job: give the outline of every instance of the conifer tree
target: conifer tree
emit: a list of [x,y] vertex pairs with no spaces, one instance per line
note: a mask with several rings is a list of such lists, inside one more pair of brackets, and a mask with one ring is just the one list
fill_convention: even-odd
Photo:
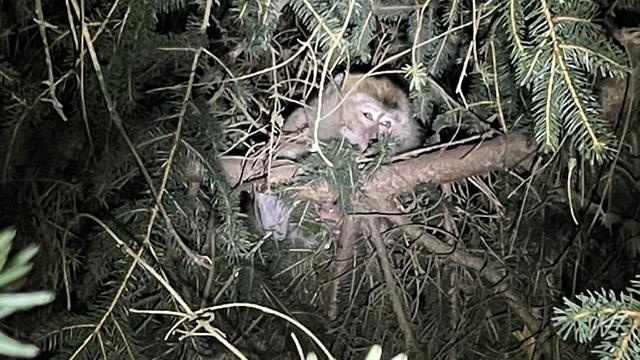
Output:
[[[601,358],[632,358],[638,354],[637,328],[632,323],[637,283],[619,297],[607,292],[578,297],[581,305],[571,302],[573,294],[604,286],[619,291],[637,272],[638,196],[637,93],[637,19],[640,7],[635,1],[555,0],[429,1],[247,0],[71,0],[59,2],[5,0],[0,2],[0,226],[16,225],[18,244],[35,242],[41,248],[24,288],[52,290],[56,295],[54,303],[4,319],[13,339],[37,343],[44,358],[298,359],[306,357],[349,359],[407,357],[433,359],[540,358],[583,358],[593,350],[580,345],[600,332],[603,342],[595,349]],[[393,138],[382,138],[364,154],[341,140],[320,145],[320,150],[285,165],[273,157],[285,119],[339,74],[348,71],[388,77],[408,91],[412,112],[423,127],[421,151],[392,157]],[[260,229],[251,198],[259,191],[277,195],[291,210],[291,235],[282,241]],[[338,224],[320,220],[324,204],[332,204],[341,215]]]

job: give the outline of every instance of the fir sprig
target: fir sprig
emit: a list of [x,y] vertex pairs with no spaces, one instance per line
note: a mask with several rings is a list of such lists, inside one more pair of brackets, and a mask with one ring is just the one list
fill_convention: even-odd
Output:
[[627,69],[623,53],[606,35],[605,29],[593,22],[598,12],[597,4],[573,1],[544,1],[534,4],[514,0],[505,2],[502,27],[508,29],[512,50],[511,55],[518,83],[530,89],[533,94],[531,105],[535,137],[543,152],[556,152],[564,135],[571,136],[575,147],[590,161],[599,163],[609,158],[615,146],[615,139],[610,130],[610,125],[602,118],[600,106],[588,80],[595,74],[606,76],[623,76]]
[[640,296],[640,275],[626,291],[618,294],[611,290],[607,291],[603,289],[599,292],[588,291],[576,296],[577,302],[567,298],[564,299],[564,308],[554,308],[555,316],[552,320],[559,333],[565,340],[572,334],[579,343],[589,342],[598,336],[603,340],[594,348],[593,353],[599,355],[601,359],[637,359],[640,355],[640,302],[637,297]]

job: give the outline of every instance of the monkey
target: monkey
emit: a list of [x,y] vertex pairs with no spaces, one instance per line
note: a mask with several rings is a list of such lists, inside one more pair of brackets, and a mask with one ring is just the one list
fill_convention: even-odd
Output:
[[[371,142],[379,139],[385,134],[390,135],[396,142],[392,148],[393,153],[407,152],[420,146],[421,128],[411,115],[408,97],[403,90],[387,78],[371,77],[360,74],[348,74],[340,73],[325,88],[322,94],[318,127],[318,141],[326,141],[343,138],[349,143],[356,146],[363,152],[367,150]],[[283,122],[282,131],[288,138],[284,145],[276,151],[276,157],[294,160],[300,156],[314,150],[313,145],[313,135],[320,99],[316,97],[310,101],[308,106],[297,109]],[[255,198],[261,211],[259,215],[262,226],[265,231],[271,231],[275,239],[280,240],[286,238],[290,209],[274,195],[261,194]],[[320,204],[319,215],[330,221],[335,221],[340,217],[334,204]]]
[[[363,152],[367,151],[371,142],[379,140],[381,136],[390,135],[395,144],[391,144],[393,154],[409,151],[421,145],[421,133],[419,124],[413,119],[409,106],[409,100],[405,92],[388,79],[368,77],[360,74],[351,75],[339,74],[323,91],[320,97],[315,97],[309,102],[309,106],[300,108],[287,117],[282,126],[282,132],[289,136],[282,147],[276,149],[275,156],[294,160],[308,152],[316,150],[313,131],[317,130],[317,141],[327,141],[342,138]],[[322,223],[327,225],[333,235],[337,235],[337,261],[331,265],[332,281],[327,297],[329,319],[335,320],[337,312],[338,292],[340,286],[340,276],[346,268],[346,261],[355,254],[354,241],[360,223],[357,218],[344,214],[334,202],[324,201],[316,205],[316,211]],[[290,223],[291,207],[277,196],[271,194],[255,193],[257,214],[262,231],[267,232],[277,241],[286,239],[289,244],[299,243],[306,247],[315,246],[297,227]],[[379,229],[386,230],[391,226],[381,218],[377,223]]]
[[[420,144],[420,126],[411,116],[408,97],[404,91],[387,78],[371,77],[360,74],[347,74],[341,73],[335,77],[323,91],[318,128],[318,141],[325,141],[344,138],[350,144],[358,146],[361,151],[365,151],[373,139],[377,140],[384,134],[389,134],[397,141],[393,149],[394,153],[400,153],[417,148]],[[316,97],[310,101],[308,107],[297,108],[285,121],[282,127],[282,133],[297,135],[298,139],[286,144],[276,153],[276,157],[288,158],[293,160],[312,149],[313,135],[320,98]]]

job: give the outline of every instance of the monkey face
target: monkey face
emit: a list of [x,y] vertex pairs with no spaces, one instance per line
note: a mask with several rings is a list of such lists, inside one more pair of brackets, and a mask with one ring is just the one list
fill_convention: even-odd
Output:
[[364,151],[368,146],[371,141],[377,139],[380,131],[380,125],[377,119],[380,115],[380,108],[371,105],[375,104],[369,97],[359,94],[347,100],[343,106],[342,111],[343,125],[340,131],[347,141],[354,145],[358,145],[360,149]]
[[345,105],[343,109],[344,127],[341,132],[350,143],[359,146],[361,150],[365,150],[372,140],[377,140],[381,134],[389,133],[397,138],[402,139],[407,136],[407,123],[410,121],[408,112],[401,109],[393,109],[385,106],[371,97],[365,94],[355,94]]

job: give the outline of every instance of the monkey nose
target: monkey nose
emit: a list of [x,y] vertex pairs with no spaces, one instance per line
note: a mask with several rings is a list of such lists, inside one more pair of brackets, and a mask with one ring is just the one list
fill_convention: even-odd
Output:
[[367,139],[367,147],[371,144],[377,142],[379,138],[378,137],[378,131],[375,131],[371,130],[367,135],[368,135],[366,141]]
[[377,131],[372,130],[374,129],[368,129],[364,134],[364,138],[365,136],[366,140],[369,140],[377,138]]

